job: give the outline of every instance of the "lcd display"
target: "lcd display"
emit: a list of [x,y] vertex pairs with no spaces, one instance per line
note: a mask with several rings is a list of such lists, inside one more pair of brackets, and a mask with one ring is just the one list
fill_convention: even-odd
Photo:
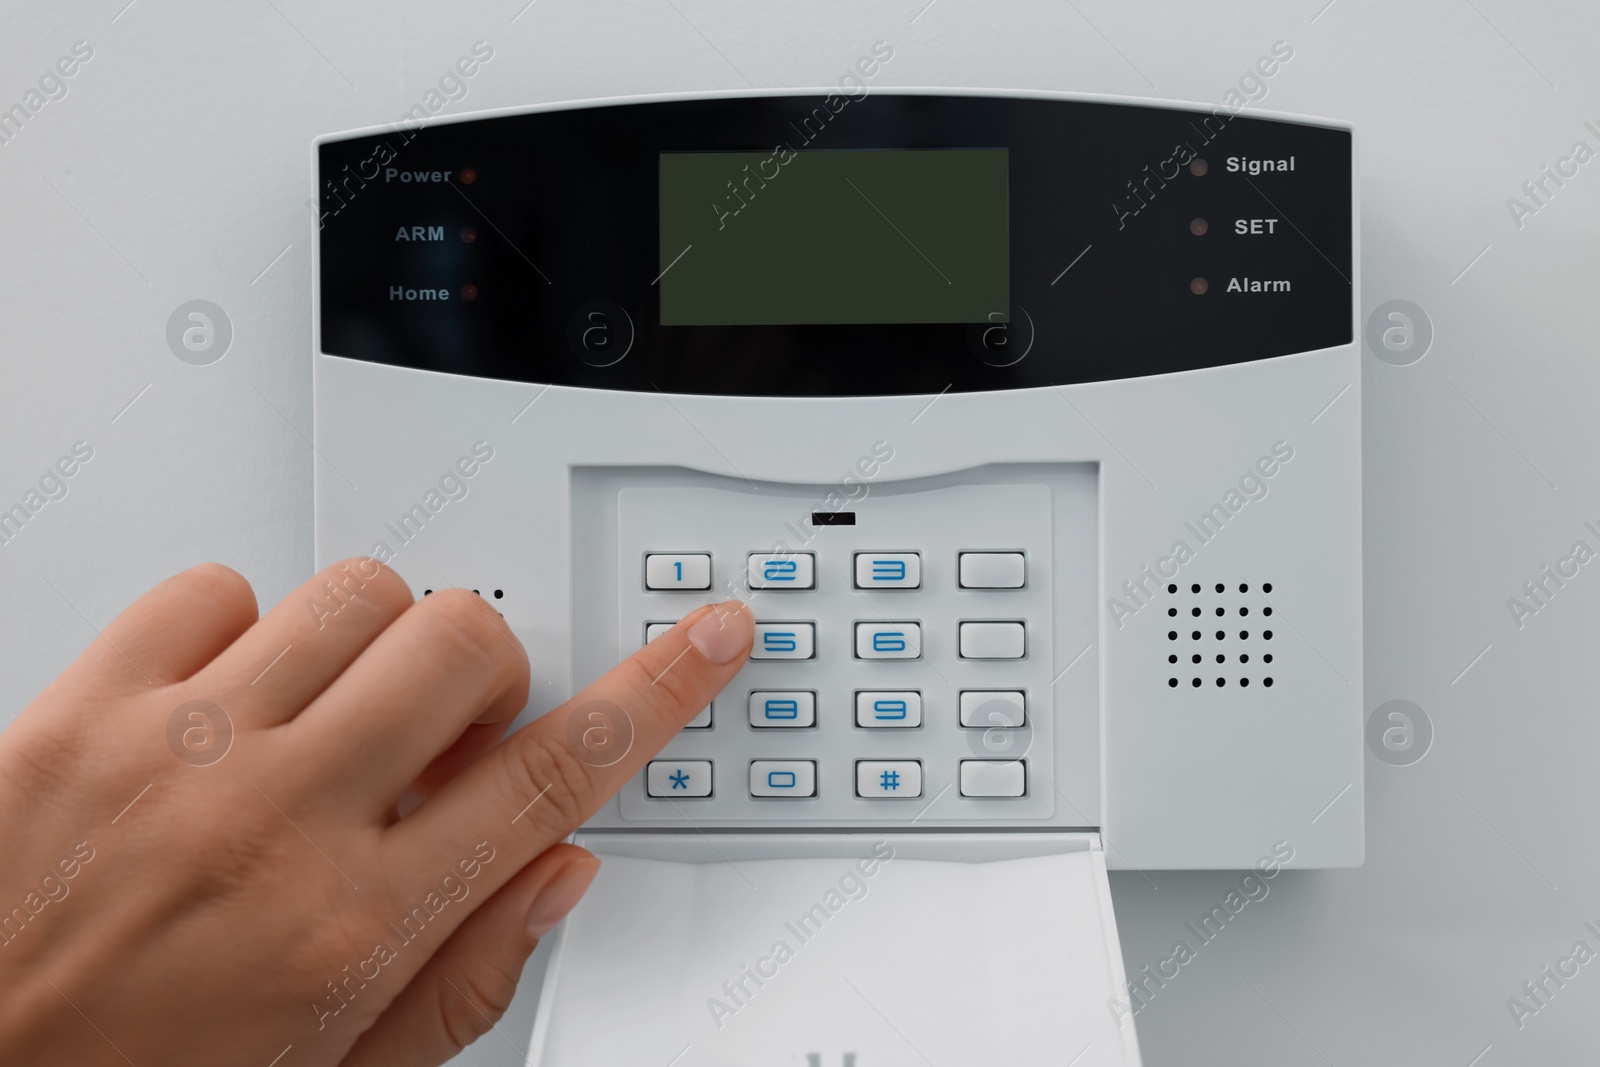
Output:
[[664,152],[659,155],[660,240],[658,257],[661,325],[725,325],[963,323],[1007,321],[1009,300],[1008,151],[1004,148],[912,150],[791,150],[784,146],[775,152]]

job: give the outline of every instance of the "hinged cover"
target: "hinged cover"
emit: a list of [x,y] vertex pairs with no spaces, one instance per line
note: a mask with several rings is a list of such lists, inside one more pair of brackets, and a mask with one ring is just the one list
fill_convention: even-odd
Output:
[[532,1064],[672,1064],[676,1067],[926,1067],[926,1063],[1138,1067],[1139,1057],[1131,1017],[1112,1008],[1127,995],[1099,834],[1087,833],[580,834],[576,841],[602,857],[603,867],[585,898],[557,934],[533,1035]]

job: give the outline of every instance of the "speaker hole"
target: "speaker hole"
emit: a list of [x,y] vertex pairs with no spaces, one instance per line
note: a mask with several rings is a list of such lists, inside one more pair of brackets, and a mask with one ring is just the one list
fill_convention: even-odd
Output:
[[1269,687],[1273,686],[1273,680],[1271,677],[1263,678],[1263,685]]
[[1179,684],[1177,677],[1169,678],[1169,687],[1175,687]]

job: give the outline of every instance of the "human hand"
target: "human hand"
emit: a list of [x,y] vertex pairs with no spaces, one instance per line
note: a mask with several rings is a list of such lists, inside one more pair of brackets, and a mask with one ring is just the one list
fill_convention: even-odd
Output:
[[[170,578],[133,603],[0,737],[0,1063],[433,1067],[486,1031],[509,1004],[527,954],[579,899],[600,865],[587,851],[562,842],[721,690],[746,661],[754,631],[749,609],[736,601],[701,608],[563,705],[502,741],[504,730],[527,702],[530,665],[519,641],[491,606],[467,590],[443,590],[416,602],[398,575],[369,558],[331,566],[259,620],[252,590],[239,574],[211,563]],[[597,708],[610,727],[633,736],[625,756],[586,753]],[[399,807],[408,787],[424,799],[402,818]]]

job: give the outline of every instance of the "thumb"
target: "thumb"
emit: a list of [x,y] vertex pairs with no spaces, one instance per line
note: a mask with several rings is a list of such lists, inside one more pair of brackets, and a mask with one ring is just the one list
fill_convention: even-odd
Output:
[[[340,1067],[435,1067],[455,1056],[466,1046],[495,1027],[511,1003],[524,965],[541,937],[562,920],[578,902],[600,868],[600,861],[585,849],[561,843],[544,852],[483,903],[447,939],[346,1055]],[[520,1052],[523,1045],[502,1034]]]

